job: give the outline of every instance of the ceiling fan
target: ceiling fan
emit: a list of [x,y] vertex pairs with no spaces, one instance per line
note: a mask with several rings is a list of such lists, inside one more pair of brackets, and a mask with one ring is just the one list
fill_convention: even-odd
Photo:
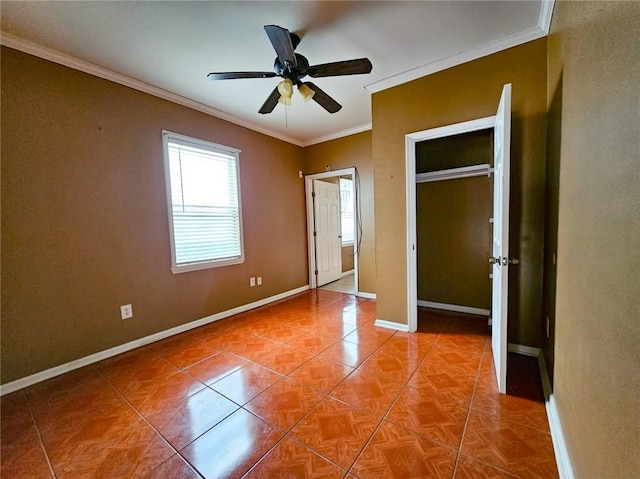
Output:
[[300,37],[284,28],[274,25],[266,25],[264,28],[277,55],[274,64],[274,72],[232,72],[208,73],[208,78],[216,80],[283,77],[283,79],[268,97],[258,112],[264,114],[271,113],[278,102],[291,106],[291,98],[293,94],[293,85],[297,86],[305,101],[312,99],[330,113],[335,113],[341,109],[341,105],[312,82],[302,82],[301,79],[308,75],[313,78],[361,74],[369,74],[372,69],[372,65],[368,58],[362,58],[310,66],[308,60],[302,55],[294,52],[300,41]]

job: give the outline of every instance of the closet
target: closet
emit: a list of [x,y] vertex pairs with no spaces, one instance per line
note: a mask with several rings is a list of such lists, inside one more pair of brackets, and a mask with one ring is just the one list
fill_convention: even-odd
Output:
[[416,142],[416,186],[417,305],[488,316],[491,306],[491,266],[488,262],[492,249],[493,179],[490,173],[493,159],[493,128]]

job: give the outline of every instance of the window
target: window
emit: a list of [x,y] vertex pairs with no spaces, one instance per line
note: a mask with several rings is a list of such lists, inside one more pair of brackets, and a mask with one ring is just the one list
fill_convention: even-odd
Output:
[[172,273],[178,273],[244,262],[240,197],[239,170],[239,150],[224,146],[168,132],[163,132],[164,155],[172,255]]
[[341,217],[342,239],[342,245],[350,245],[354,243],[354,220],[353,197],[353,181],[350,179],[340,178],[339,182],[340,186],[340,201]]

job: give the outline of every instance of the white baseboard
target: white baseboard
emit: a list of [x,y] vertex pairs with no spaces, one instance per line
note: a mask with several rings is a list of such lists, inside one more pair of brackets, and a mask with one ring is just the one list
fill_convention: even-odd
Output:
[[541,357],[541,349],[536,347],[532,347],[524,345],[513,343],[508,343],[508,351],[514,353],[538,358]]
[[560,479],[574,479],[574,475],[559,416],[555,399],[552,393],[546,402],[546,407],[549,424],[558,471]]
[[360,291],[356,293],[357,298],[358,297],[361,297],[367,299],[376,299],[376,294],[374,293],[362,292]]
[[310,286],[306,285],[301,287],[250,303],[228,310],[224,311],[163,331],[102,351],[72,361],[28,376],[5,384],[0,386],[0,396],[7,394],[57,376],[131,350],[204,325],[271,303],[308,290]]
[[417,305],[423,307],[463,313],[479,315],[488,316],[490,315],[490,310],[486,309],[464,306],[441,303],[427,301],[421,300],[417,300]]
[[353,269],[346,271],[342,272],[342,277],[344,277],[354,274],[354,269]]
[[540,371],[543,390],[544,397],[547,402],[552,392],[551,382],[549,377],[545,359],[544,358],[544,354],[541,353],[538,357],[538,362]]
[[376,319],[374,323],[374,326],[405,332],[409,332],[409,328],[407,324],[403,324],[386,320]]
[[574,475],[565,440],[554,395],[552,393],[552,388],[544,355],[540,354],[538,357],[547,414],[558,470],[560,479],[574,479]]
[[572,468],[557,409],[545,360],[540,348],[538,348],[512,343],[508,343],[508,351],[528,356],[537,357],[539,366],[543,391],[545,398],[545,403],[554,452],[558,469],[560,479],[574,479],[573,469]]

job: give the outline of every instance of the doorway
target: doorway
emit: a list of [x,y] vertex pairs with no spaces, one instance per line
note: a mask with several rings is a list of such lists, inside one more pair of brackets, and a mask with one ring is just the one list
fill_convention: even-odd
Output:
[[489,171],[493,156],[493,128],[428,140],[416,143],[416,197],[417,305],[421,307],[484,316],[485,325],[490,314],[491,300],[491,266],[487,260],[491,256],[492,242],[492,179]]
[[307,212],[307,222],[309,285],[310,289],[319,288],[353,294],[358,293],[358,254],[357,247],[358,221],[356,207],[358,194],[355,167],[304,176]]
[[499,391],[506,394],[507,326],[508,276],[510,263],[517,264],[517,260],[509,257],[509,196],[510,174],[511,102],[511,84],[506,84],[503,88],[495,116],[488,117],[409,134],[405,138],[406,203],[407,245],[406,253],[407,263],[407,302],[408,330],[414,333],[417,329],[417,251],[416,228],[416,144],[422,141],[494,128],[493,169],[484,164],[476,167],[458,168],[457,174],[465,175],[476,174],[475,169],[484,168],[493,175],[493,219],[492,256],[488,259],[492,267],[492,292],[491,309],[492,331],[492,349]]

